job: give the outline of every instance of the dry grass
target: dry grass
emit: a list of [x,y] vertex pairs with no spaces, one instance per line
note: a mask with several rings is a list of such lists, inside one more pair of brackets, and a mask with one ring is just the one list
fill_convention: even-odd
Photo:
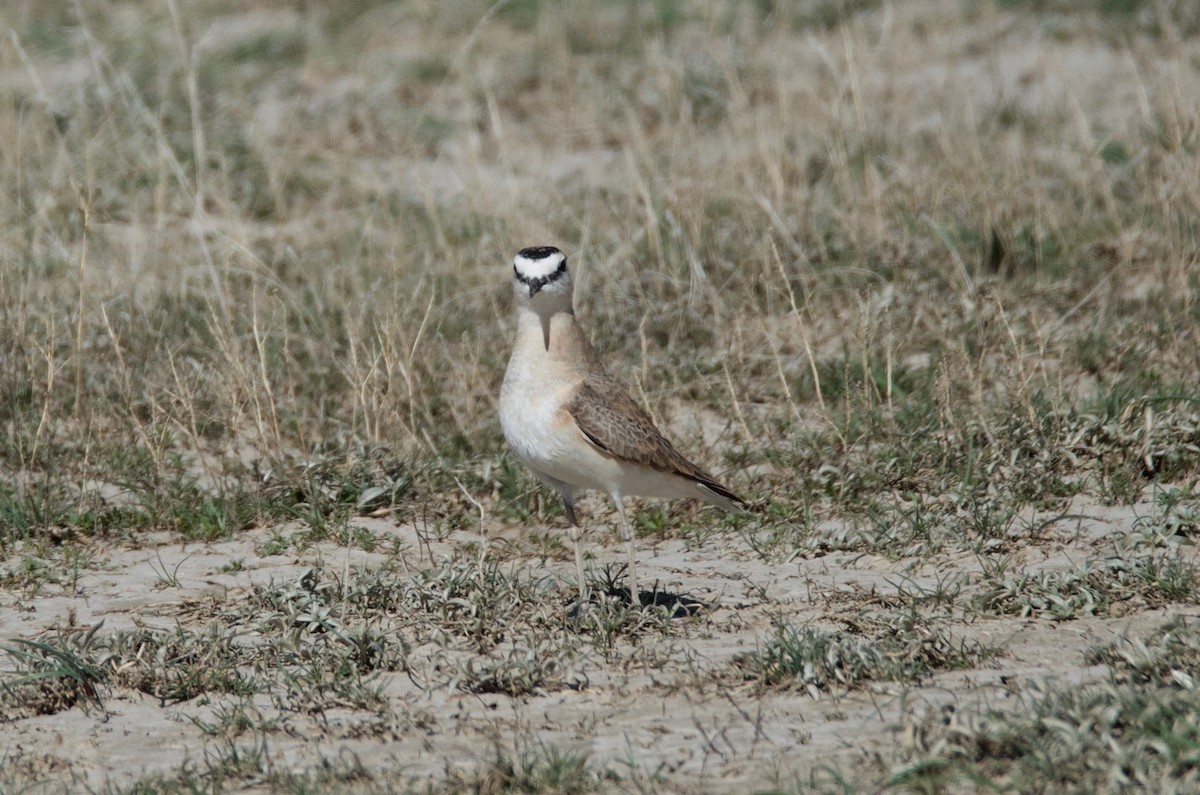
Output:
[[[294,715],[377,714],[373,737],[420,730],[430,719],[395,693],[403,677],[424,690],[523,699],[611,686],[616,671],[641,670],[674,693],[805,691],[821,697],[892,683],[905,688],[1016,652],[978,628],[1029,618],[1034,626],[1192,610],[1200,598],[1193,555],[1200,471],[1200,156],[1200,17],[1187,2],[864,2],[438,3],[248,4],[151,0],[104,7],[15,1],[0,13],[0,504],[0,678],[7,732],[42,714],[99,708],[123,691],[210,707],[184,715],[209,737],[203,753],[124,778],[58,765],[14,745],[1,754],[0,789],[56,780],[143,791],[238,788],[479,791],[706,790],[721,781],[638,758],[558,746],[527,726],[433,775],[339,760],[296,770],[275,753]],[[724,582],[746,581],[746,607],[683,620],[606,605],[585,617],[567,615],[570,587],[546,572],[565,559],[558,508],[504,451],[494,407],[512,330],[506,266],[516,248],[539,243],[566,248],[578,273],[580,315],[606,358],[684,448],[761,506],[755,517],[718,519],[686,505],[640,513],[646,543],[728,561]],[[738,782],[805,792],[885,785],[928,791],[996,778],[1020,788],[1055,788],[1056,764],[1030,762],[988,732],[1029,733],[1032,723],[991,723],[938,740],[879,746],[868,763],[796,753],[792,763],[739,762]],[[15,611],[40,599],[85,594],[80,582],[143,550],[200,549],[249,539],[248,552],[208,571],[227,585],[208,622],[190,612],[170,631],[44,624],[33,634]],[[1151,723],[1149,710],[1194,709],[1192,693],[1116,646],[1085,663],[1152,671],[1093,694],[1032,693],[1041,714],[1118,708]],[[1188,734],[1184,756],[1160,764],[1144,746],[1079,741],[1081,782],[1117,790],[1126,783],[1093,773],[1119,758],[1134,782],[1162,784],[1197,747]],[[807,565],[904,573],[882,590],[835,578],[794,599],[776,573]],[[312,570],[284,586],[237,578],[281,555]],[[159,554],[149,586],[168,596],[188,584],[186,559]],[[367,569],[336,571],[323,563],[331,547],[373,556]],[[728,761],[728,749],[703,732],[696,754]],[[701,651],[716,636],[733,651]]]

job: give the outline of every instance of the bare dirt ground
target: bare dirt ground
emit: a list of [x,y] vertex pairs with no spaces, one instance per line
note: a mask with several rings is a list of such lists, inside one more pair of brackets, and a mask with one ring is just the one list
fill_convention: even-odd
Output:
[[[30,0],[0,10],[0,630],[0,792],[1126,792],[1200,789],[1200,284],[1194,219],[1200,214],[1200,16],[1186,3],[947,2],[645,3],[438,2],[45,4]],[[604,359],[682,449],[753,502],[748,517],[645,502],[634,505],[645,607],[623,598],[613,507],[594,495],[583,502],[593,601],[580,610],[561,508],[504,449],[494,405],[512,334],[509,264],[516,249],[554,243],[571,254],[581,319]]]
[[[846,552],[768,563],[735,533],[717,532],[700,544],[676,540],[642,542],[646,576],[664,590],[688,595],[708,605],[698,616],[660,619],[669,625],[578,656],[560,687],[521,695],[464,692],[440,661],[379,677],[380,703],[367,710],[348,707],[277,713],[266,741],[274,766],[299,773],[350,760],[370,771],[391,770],[415,781],[437,779],[478,761],[481,748],[511,748],[520,737],[600,761],[620,772],[613,789],[702,792],[767,790],[822,779],[827,769],[854,780],[856,770],[887,771],[897,763],[896,746],[921,751],[927,722],[951,724],[959,711],[1013,707],[1016,692],[1032,683],[1053,683],[1070,688],[1111,679],[1106,665],[1084,665],[1088,651],[1120,637],[1147,637],[1171,616],[1197,619],[1200,608],[1175,605],[1151,608],[1135,601],[1105,614],[1058,622],[1038,616],[963,616],[963,608],[980,589],[980,562],[969,554],[927,563]],[[67,586],[4,601],[0,637],[45,637],[48,632],[202,631],[224,610],[262,589],[293,587],[315,567],[334,574],[390,566],[422,571],[479,554],[481,535],[464,531],[440,541],[384,517],[351,522],[410,550],[397,556],[319,543],[302,555],[259,553],[271,536],[299,528],[257,529],[220,543],[180,544],[150,536],[144,549],[98,548],[87,570]],[[824,683],[816,698],[803,689],[778,691],[743,676],[736,660],[769,640],[778,622],[846,631],[883,607],[948,588],[943,623],[956,642],[978,644],[990,653],[970,668],[936,673],[906,682],[875,682],[852,690]],[[4,730],[9,755],[92,788],[123,786],[201,759],[211,734],[203,729],[226,700],[218,697],[173,704],[137,690],[115,688],[94,705],[22,719]],[[1145,503],[1114,510],[1079,501],[1032,544],[1012,553],[1011,568],[1028,573],[1066,569],[1111,555],[1111,539],[1125,534],[1154,507]],[[535,582],[552,620],[570,628],[570,589],[554,579],[568,576],[569,565],[511,558],[502,565]],[[499,545],[525,528],[490,525],[485,544]],[[622,559],[620,547],[610,538],[608,548],[592,545],[597,565]],[[252,708],[272,715],[270,698],[251,699]],[[410,654],[439,659],[438,643]],[[233,559],[248,563],[234,574],[222,570]],[[1190,566],[1196,563],[1194,546],[1179,553]]]

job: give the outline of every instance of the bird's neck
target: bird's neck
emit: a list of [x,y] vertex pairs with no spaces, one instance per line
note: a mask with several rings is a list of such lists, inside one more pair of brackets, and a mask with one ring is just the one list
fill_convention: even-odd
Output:
[[568,332],[575,324],[573,308],[569,300],[561,303],[556,307],[543,304],[537,306],[521,305],[518,310],[518,334],[521,339],[536,340],[536,347],[549,352],[552,338]]

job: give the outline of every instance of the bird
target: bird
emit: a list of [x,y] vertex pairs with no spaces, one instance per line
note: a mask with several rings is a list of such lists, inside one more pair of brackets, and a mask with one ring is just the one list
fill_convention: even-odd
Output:
[[513,258],[512,285],[516,300],[517,332],[500,391],[498,413],[504,437],[519,459],[542,481],[561,495],[574,550],[581,608],[588,600],[582,549],[582,533],[574,503],[581,491],[593,490],[606,493],[615,504],[628,556],[626,571],[631,604],[640,606],[634,533],[622,501],[627,496],[698,499],[728,511],[743,512],[746,502],[700,467],[681,455],[624,387],[605,368],[574,313],[572,279],[566,255],[555,246],[523,247]]

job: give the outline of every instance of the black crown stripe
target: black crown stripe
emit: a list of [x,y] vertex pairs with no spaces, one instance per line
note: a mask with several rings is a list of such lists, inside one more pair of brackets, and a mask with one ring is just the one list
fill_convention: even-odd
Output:
[[517,255],[534,261],[546,258],[556,254],[563,254],[557,247],[549,246],[537,246],[525,248],[519,251]]

